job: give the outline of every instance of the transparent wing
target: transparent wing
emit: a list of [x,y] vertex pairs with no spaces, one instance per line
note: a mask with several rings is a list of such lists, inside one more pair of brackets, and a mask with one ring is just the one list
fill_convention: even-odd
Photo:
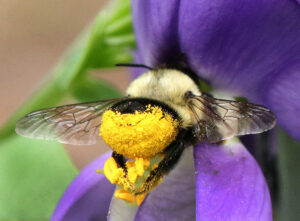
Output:
[[30,113],[17,122],[16,128],[16,132],[21,135],[26,137],[43,139],[48,140],[56,140],[62,143],[80,145],[85,145],[94,144],[99,136],[99,129],[101,122],[101,116],[103,112],[114,104],[121,100],[121,99],[116,99],[86,103],[77,104],[73,104],[40,110]]
[[275,126],[276,122],[276,117],[270,110],[262,106],[249,103],[235,101],[229,100],[217,99],[207,96],[197,96],[188,99],[188,104],[195,117],[197,123],[194,127],[194,132],[199,139],[199,141],[212,142],[216,142],[230,138],[234,136],[260,133],[269,130]]

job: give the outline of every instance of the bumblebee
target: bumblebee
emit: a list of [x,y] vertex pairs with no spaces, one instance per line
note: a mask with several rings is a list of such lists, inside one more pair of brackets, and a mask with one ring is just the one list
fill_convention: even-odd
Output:
[[[56,140],[62,143],[80,145],[94,144],[99,138],[99,132],[107,144],[114,150],[107,170],[114,174],[118,171],[118,177],[107,175],[111,182],[123,186],[124,190],[135,196],[146,194],[175,166],[186,147],[201,142],[217,143],[235,136],[260,133],[269,130],[275,126],[276,122],[275,115],[267,108],[259,105],[231,100],[218,99],[200,92],[196,78],[179,70],[159,68],[155,69],[142,65],[130,65],[146,67],[150,69],[133,81],[128,88],[125,97],[115,99],[68,105],[40,110],[28,114],[17,123],[16,132],[22,136],[50,140]],[[137,178],[145,174],[144,168],[148,168],[148,172],[144,177],[141,185],[133,186]],[[154,159],[155,163],[149,166],[149,160]],[[155,157],[160,156],[158,161]],[[121,181],[117,180],[122,177]]]

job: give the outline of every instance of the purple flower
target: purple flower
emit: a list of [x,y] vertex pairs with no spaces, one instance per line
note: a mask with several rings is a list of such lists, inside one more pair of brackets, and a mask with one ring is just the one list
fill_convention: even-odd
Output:
[[[277,116],[280,125],[296,139],[300,139],[300,123],[297,114],[300,110],[300,74],[300,3],[292,0],[226,0],[204,0],[200,1],[192,0],[151,0],[145,1],[133,0],[133,14],[138,50],[137,60],[150,66],[176,63],[181,54],[185,55],[189,68],[211,84],[214,89],[246,97],[253,102],[268,106]],[[227,145],[219,146],[208,144],[201,144],[194,148],[189,147],[178,164],[164,180],[164,181],[151,192],[139,208],[129,206],[122,201],[115,199],[111,201],[113,187],[104,176],[95,174],[95,170],[102,167],[109,154],[100,157],[80,173],[70,186],[60,201],[51,220],[105,220],[107,215],[110,220],[224,220],[272,220],[272,211],[268,188],[259,166],[241,143],[228,143]]]
[[195,148],[193,154],[193,148],[189,147],[186,151],[177,165],[168,176],[165,177],[163,182],[153,190],[139,208],[127,205],[121,200],[114,198],[111,202],[109,210],[109,203],[112,197],[113,187],[106,179],[103,175],[96,174],[95,170],[104,165],[105,160],[112,154],[108,153],[100,157],[81,172],[77,178],[71,184],[59,202],[51,220],[55,221],[58,220],[106,220],[106,216],[109,215],[110,220],[191,220],[199,220],[272,220],[272,215],[269,192],[266,183],[259,167],[254,159],[242,145],[237,143],[220,146],[209,144],[202,144]]
[[300,120],[298,116],[300,108],[300,73],[300,7],[299,2],[292,0],[270,0],[266,1],[256,0],[230,1],[218,0],[178,0],[162,1],[156,0],[142,1],[134,0],[133,5],[133,13],[136,33],[139,50],[139,62],[154,66],[159,64],[176,62],[181,53],[185,54],[190,68],[200,76],[210,82],[214,89],[230,92],[240,96],[245,96],[254,103],[259,103],[269,107],[276,115],[279,123],[290,135],[299,140],[300,136]]

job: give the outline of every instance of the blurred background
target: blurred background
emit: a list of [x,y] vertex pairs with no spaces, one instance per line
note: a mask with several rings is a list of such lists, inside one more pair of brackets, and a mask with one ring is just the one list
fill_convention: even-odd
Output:
[[[109,0],[91,0],[87,1],[75,0],[66,0],[62,1],[56,0],[28,0],[24,1],[18,0],[1,0],[0,15],[0,95],[1,102],[0,115],[0,125],[2,125],[9,117],[37,88],[39,84],[51,70],[62,56],[64,52],[76,38],[84,29],[87,25],[91,23],[101,8],[108,4]],[[109,148],[102,142],[100,142],[96,145],[90,146],[67,146],[66,148],[76,166],[80,169]],[[96,73],[98,77],[112,83],[124,93],[129,83],[129,73],[123,68],[119,69],[103,71]],[[69,103],[73,101],[64,101]]]

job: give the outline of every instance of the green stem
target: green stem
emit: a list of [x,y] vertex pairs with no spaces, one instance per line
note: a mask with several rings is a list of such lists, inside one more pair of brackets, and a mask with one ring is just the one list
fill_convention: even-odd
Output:
[[300,220],[300,168],[300,143],[293,139],[282,130],[279,130],[279,162],[280,184],[280,201],[279,220],[285,221],[286,220],[292,221]]

